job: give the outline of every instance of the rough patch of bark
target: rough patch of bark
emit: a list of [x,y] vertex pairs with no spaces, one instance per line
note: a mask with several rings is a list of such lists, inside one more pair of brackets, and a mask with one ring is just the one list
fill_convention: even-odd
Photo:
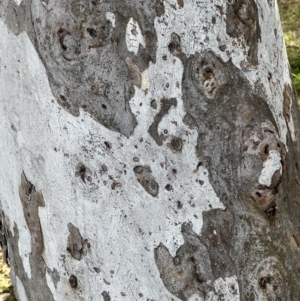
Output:
[[[35,1],[23,0],[20,9],[12,0],[2,6],[5,23],[16,33],[26,30],[33,42],[48,72],[51,89],[58,102],[68,111],[75,116],[79,116],[79,108],[86,110],[99,122],[110,129],[117,131],[127,136],[131,135],[136,125],[135,117],[132,113],[128,102],[135,94],[134,86],[137,82],[137,77],[133,75],[143,71],[148,68],[150,60],[155,64],[157,38],[154,23],[155,17],[164,15],[164,8],[163,1],[157,0],[140,1],[136,0],[112,1],[91,1],[87,0],[57,1]],[[137,56],[128,50],[126,44],[126,27],[131,17],[139,24],[146,46],[139,45]],[[106,18],[106,13],[113,13],[115,18],[115,26]]]
[[181,230],[184,240],[184,244],[178,249],[174,258],[171,255],[166,247],[162,243],[154,250],[155,256],[155,261],[161,276],[163,282],[168,291],[182,300],[188,300],[192,295],[197,294],[202,298],[207,297],[208,292],[212,290],[211,286],[207,282],[213,279],[213,274],[211,268],[211,263],[207,249],[201,241],[199,236],[193,231],[191,223],[183,223]]
[[[274,173],[271,185],[263,185],[258,181],[263,168],[269,158],[271,151],[276,151],[281,157],[282,169],[284,173],[286,151],[284,147],[278,138],[278,134],[273,117],[263,98],[254,94],[250,85],[241,73],[230,62],[226,64],[213,54],[208,52],[189,58],[185,71],[183,86],[184,101],[187,112],[196,120],[199,130],[197,153],[200,160],[205,163],[210,173],[211,183],[222,201],[233,215],[234,223],[230,236],[235,237],[228,249],[231,258],[235,258],[234,263],[240,286],[241,299],[249,297],[254,290],[258,296],[264,295],[265,291],[258,285],[259,279],[252,280],[249,276],[256,268],[258,263],[274,256],[281,263],[273,268],[270,277],[284,278],[285,271],[295,266],[292,258],[299,256],[299,250],[290,249],[290,239],[293,229],[290,222],[290,218],[282,207],[284,203],[280,172]],[[280,281],[281,287],[272,286],[272,293],[267,293],[271,296],[276,295],[274,290],[285,292],[290,296],[292,285],[287,292]],[[208,72],[207,81],[211,83],[211,78],[214,78],[215,87],[211,85],[207,86],[203,80]],[[199,81],[199,71],[202,76],[202,81]],[[278,224],[285,224],[285,227],[277,227]]]
[[[185,67],[182,81],[184,106],[187,113],[184,119],[188,126],[198,129],[198,141],[196,150],[199,160],[208,168],[211,182],[216,192],[227,208],[225,212],[212,211],[203,215],[203,228],[201,234],[201,239],[206,247],[212,266],[214,277],[237,275],[241,300],[283,300],[298,300],[300,296],[298,285],[291,275],[297,274],[300,269],[297,259],[300,255],[299,242],[300,226],[296,216],[300,214],[295,191],[300,194],[298,187],[292,189],[286,177],[293,178],[300,183],[297,167],[299,155],[292,151],[287,152],[278,137],[278,131],[275,121],[263,95],[255,94],[250,84],[240,70],[230,62],[225,63],[212,52],[201,52],[182,60]],[[280,158],[281,166],[272,176],[269,184],[262,184],[260,178],[263,170],[274,151]],[[180,45],[176,45],[177,56],[184,59]],[[217,251],[218,242],[221,249],[226,249],[225,253]],[[299,146],[292,145],[290,149],[299,149]],[[229,263],[222,269],[222,261]],[[218,263],[214,268],[213,263]]]
[[243,38],[245,45],[249,47],[248,60],[252,65],[256,66],[258,63],[257,50],[258,52],[258,43],[261,38],[258,14],[258,10],[256,2],[253,0],[235,0],[231,1],[227,1],[226,31],[228,35],[234,38]]

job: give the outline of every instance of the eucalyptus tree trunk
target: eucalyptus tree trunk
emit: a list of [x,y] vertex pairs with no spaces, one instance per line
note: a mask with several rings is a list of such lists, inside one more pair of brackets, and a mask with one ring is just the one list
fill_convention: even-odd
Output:
[[6,260],[10,265],[15,292],[19,301],[112,300],[179,301],[222,300],[227,301],[300,300],[299,276],[300,270],[300,236],[299,117],[294,88],[291,79],[276,2],[248,0],[68,0],[3,0],[0,4],[0,166],[1,240]]

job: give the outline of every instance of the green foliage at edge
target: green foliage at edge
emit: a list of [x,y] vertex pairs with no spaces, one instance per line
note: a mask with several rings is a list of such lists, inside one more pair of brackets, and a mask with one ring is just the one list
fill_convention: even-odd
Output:
[[10,277],[10,271],[8,267],[4,262],[2,258],[2,251],[0,251],[0,295],[5,293],[9,293],[10,295],[8,299],[5,300],[8,301],[17,301],[15,297],[14,298],[13,288],[11,284]]
[[300,102],[300,0],[279,0],[278,2],[281,19],[286,47],[289,60],[293,77],[294,82],[296,89],[298,97],[298,102]]

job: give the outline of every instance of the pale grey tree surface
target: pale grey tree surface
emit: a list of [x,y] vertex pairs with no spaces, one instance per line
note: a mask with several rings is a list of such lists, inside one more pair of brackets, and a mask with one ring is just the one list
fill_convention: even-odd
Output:
[[300,239],[299,115],[284,45],[276,1],[234,0],[62,0],[2,0],[0,8],[0,167],[1,239],[6,261],[10,264],[16,295],[20,301],[111,300],[177,301],[182,300],[238,301],[283,300],[299,301]]

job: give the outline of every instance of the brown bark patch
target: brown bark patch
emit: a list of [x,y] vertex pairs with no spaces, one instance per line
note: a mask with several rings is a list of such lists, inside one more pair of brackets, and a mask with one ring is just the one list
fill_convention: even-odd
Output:
[[291,106],[293,95],[292,90],[290,86],[291,85],[286,84],[284,85],[283,98],[283,114],[285,118],[287,123],[290,121],[291,115]]
[[184,0],[177,0],[178,5],[182,8],[184,7]]
[[235,1],[227,1],[227,9],[226,26],[226,30],[228,35],[234,38],[243,38],[245,45],[249,47],[248,60],[252,65],[256,66],[258,63],[257,50],[258,52],[258,43],[261,38],[259,20],[258,13],[258,9],[255,0],[237,0]]
[[21,184],[19,188],[19,192],[24,212],[26,223],[31,234],[31,253],[33,257],[37,257],[41,256],[44,247],[42,231],[39,217],[38,212],[38,208],[41,206],[45,206],[44,200],[43,196],[41,192],[36,191],[35,186],[27,180],[24,171],[21,175]]
[[181,230],[184,240],[184,244],[178,249],[174,258],[171,255],[166,247],[161,243],[154,251],[156,265],[160,273],[160,276],[164,284],[168,291],[182,300],[188,300],[194,294],[198,294],[201,298],[205,298],[212,289],[210,285],[206,282],[213,279],[213,277],[209,255],[206,247],[201,241],[199,236],[193,231],[191,223],[183,223]]
[[134,167],[134,172],[138,181],[145,190],[148,193],[152,196],[155,197],[158,195],[159,189],[159,185],[152,174],[151,168],[147,165],[143,166],[138,166]]
[[159,113],[154,117],[154,121],[153,122],[150,126],[148,131],[151,136],[160,147],[163,143],[163,139],[162,135],[159,135],[158,132],[158,128],[159,124],[165,115],[168,114],[169,111],[172,106],[176,106],[177,105],[177,101],[175,98],[172,98],[168,99],[162,99],[161,102],[161,107]]
[[[6,237],[9,250],[8,256],[10,265],[12,282],[15,284],[16,282],[16,275],[20,279],[24,287],[28,300],[45,301],[45,300],[54,301],[51,291],[48,286],[46,278],[46,269],[52,277],[55,287],[60,279],[60,278],[56,270],[50,271],[52,270],[48,269],[41,255],[37,252],[37,248],[33,245],[34,243],[33,239],[31,239],[32,247],[33,252],[29,254],[28,253],[31,272],[31,278],[29,278],[25,270],[23,265],[23,261],[20,255],[20,251],[18,247],[19,239],[19,231],[17,226],[15,223],[12,234],[8,226],[9,221],[8,221],[3,212],[1,222],[2,226],[2,230],[4,231]],[[15,290],[15,294],[18,299],[21,300],[17,290]],[[35,256],[32,255],[35,251]]]
[[67,250],[71,255],[73,258],[79,261],[85,256],[87,252],[88,244],[87,240],[82,237],[78,228],[73,225],[74,224],[68,223],[68,228],[70,233],[68,237],[67,246]]
[[[220,228],[224,226],[219,216],[213,224],[210,219],[204,222],[204,228],[201,235],[205,240],[211,262],[217,263],[216,269],[211,268],[215,276],[222,274],[222,259],[232,264],[232,271],[229,264],[224,266],[224,270],[227,275],[234,272],[239,282],[239,289],[242,300],[250,300],[252,295],[262,299],[264,295],[259,285],[260,275],[255,272],[260,263],[274,256],[280,263],[276,269],[270,269],[270,277],[283,279],[287,270],[298,273],[299,265],[294,259],[299,255],[299,250],[290,247],[290,236],[299,237],[298,222],[295,213],[290,212],[291,205],[297,213],[296,196],[288,197],[293,190],[285,179],[287,172],[286,152],[285,147],[278,138],[278,130],[271,111],[262,95],[255,93],[245,76],[230,62],[225,63],[212,52],[206,52],[187,58],[182,83],[183,101],[187,115],[186,119],[198,129],[198,142],[196,150],[199,160],[209,171],[210,182],[220,199],[232,215],[232,226],[226,231],[227,239],[223,240]],[[271,151],[276,151],[281,159],[282,175],[278,172],[274,172],[269,186],[260,185],[259,180],[264,164],[269,158]],[[291,284],[284,295],[289,297],[293,294],[300,297],[296,288],[298,284],[290,278]],[[215,90],[207,90],[203,80],[215,78]],[[224,248],[229,251],[224,254],[218,254],[216,247],[218,243],[223,244]],[[213,236],[209,224],[214,225],[217,235]],[[284,291],[283,281],[278,291]],[[290,173],[296,176],[296,172],[290,168]],[[257,282],[253,286],[253,278]],[[296,168],[294,163],[289,163],[292,166]]]

